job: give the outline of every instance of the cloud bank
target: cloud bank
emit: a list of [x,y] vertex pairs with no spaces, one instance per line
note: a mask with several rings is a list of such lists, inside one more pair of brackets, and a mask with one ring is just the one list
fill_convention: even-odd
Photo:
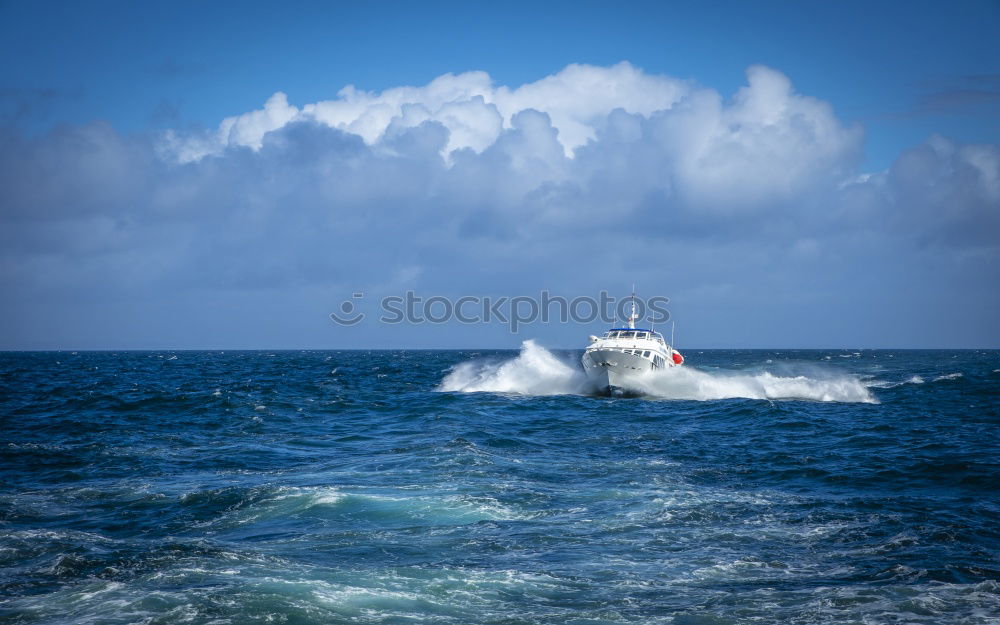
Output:
[[[260,109],[228,117],[214,130],[124,136],[106,123],[61,127],[33,139],[8,126],[0,135],[0,283],[9,297],[3,339],[8,347],[71,345],[120,346],[195,345],[301,345],[421,343],[422,329],[369,329],[342,336],[326,325],[326,314],[350,291],[388,292],[410,287],[443,294],[530,292],[542,288],[572,293],[625,289],[634,281],[690,305],[721,344],[746,344],[734,323],[768,323],[763,341],[779,346],[812,340],[828,345],[848,301],[886,308],[886,318],[912,307],[916,283],[940,289],[975,312],[924,306],[924,316],[948,315],[965,329],[954,340],[999,339],[987,320],[998,298],[982,289],[996,282],[1000,219],[1000,149],[994,145],[961,145],[937,136],[904,152],[887,172],[861,172],[863,129],[840,121],[829,104],[798,92],[779,70],[753,65],[742,88],[728,97],[709,88],[622,64],[609,67],[577,65],[520,87],[496,86],[483,71],[441,76],[425,86],[392,88],[375,94],[346,86],[331,100],[296,106],[278,91]],[[923,319],[892,326],[888,343],[915,340]],[[826,322],[821,334],[801,322],[790,330],[786,320],[814,314]],[[500,342],[465,329],[465,344]],[[436,330],[426,340],[448,343]],[[856,338],[874,343],[877,330]]]

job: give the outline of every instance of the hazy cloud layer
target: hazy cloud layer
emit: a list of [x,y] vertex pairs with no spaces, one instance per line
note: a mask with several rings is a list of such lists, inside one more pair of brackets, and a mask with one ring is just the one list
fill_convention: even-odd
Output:
[[914,112],[921,114],[964,114],[985,115],[996,117],[1000,112],[1000,74],[978,74],[955,77],[945,80],[941,80],[925,85],[926,89],[920,98]]
[[[173,131],[154,136],[124,136],[105,123],[61,127],[34,139],[9,129],[0,136],[0,281],[10,299],[4,315],[4,347],[191,346],[517,344],[492,330],[462,329],[457,339],[436,329],[332,328],[325,316],[350,292],[389,293],[412,287],[430,294],[537,292],[541,287],[569,295],[625,290],[635,281],[646,291],[670,295],[687,313],[693,341],[709,344],[921,344],[920,324],[944,318],[956,328],[945,341],[997,344],[997,264],[1000,239],[1000,150],[994,145],[959,145],[936,135],[900,155],[888,172],[860,173],[863,130],[840,122],[827,103],[797,93],[783,73],[758,65],[747,70],[747,84],[730,97],[688,82],[650,74],[624,63],[609,67],[574,66],[517,89],[496,85],[482,72],[443,76],[422,87],[401,87],[371,94],[346,86],[334,100],[296,106],[278,92],[261,109],[227,118],[212,133]],[[868,327],[858,330],[843,319],[859,306],[878,309]],[[555,343],[570,344],[580,329],[548,329]],[[949,298],[924,304],[918,289],[933,289]]]

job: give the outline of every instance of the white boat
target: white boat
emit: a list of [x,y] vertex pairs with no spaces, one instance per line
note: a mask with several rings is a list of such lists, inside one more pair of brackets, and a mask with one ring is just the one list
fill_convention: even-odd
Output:
[[628,319],[628,327],[612,328],[601,337],[590,335],[590,342],[582,358],[584,369],[590,381],[599,391],[615,395],[637,390],[644,378],[664,372],[667,368],[683,365],[684,357],[663,339],[661,334],[650,329],[635,328],[637,318],[633,293],[631,313]]

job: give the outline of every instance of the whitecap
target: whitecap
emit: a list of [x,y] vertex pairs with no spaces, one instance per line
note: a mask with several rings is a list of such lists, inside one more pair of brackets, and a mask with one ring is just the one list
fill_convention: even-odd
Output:
[[959,372],[955,372],[937,377],[933,380],[936,381],[950,380],[957,379],[963,377],[963,373]]
[[914,375],[909,378],[901,382],[896,382],[876,381],[867,384],[871,388],[894,388],[908,384],[925,384],[925,379],[918,375]]

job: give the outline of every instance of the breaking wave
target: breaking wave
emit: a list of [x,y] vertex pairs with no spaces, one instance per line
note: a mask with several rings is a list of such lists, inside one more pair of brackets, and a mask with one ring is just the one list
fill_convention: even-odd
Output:
[[[877,403],[867,386],[858,377],[850,375],[798,375],[778,374],[767,371],[704,371],[687,365],[668,369],[660,374],[637,378],[633,390],[650,398],[705,401],[737,398],[756,399],[794,399],[829,402],[848,402]],[[462,363],[452,368],[436,390],[447,392],[491,392],[533,395],[591,394],[597,391],[589,383],[582,369],[559,358],[533,341],[524,341],[517,357],[506,360],[479,360]]]
[[586,394],[592,391],[582,370],[563,361],[531,340],[523,341],[519,355],[515,358],[503,361],[491,360],[478,360],[457,364],[443,379],[437,390],[448,392],[481,392],[514,393],[528,395],[549,395]]

